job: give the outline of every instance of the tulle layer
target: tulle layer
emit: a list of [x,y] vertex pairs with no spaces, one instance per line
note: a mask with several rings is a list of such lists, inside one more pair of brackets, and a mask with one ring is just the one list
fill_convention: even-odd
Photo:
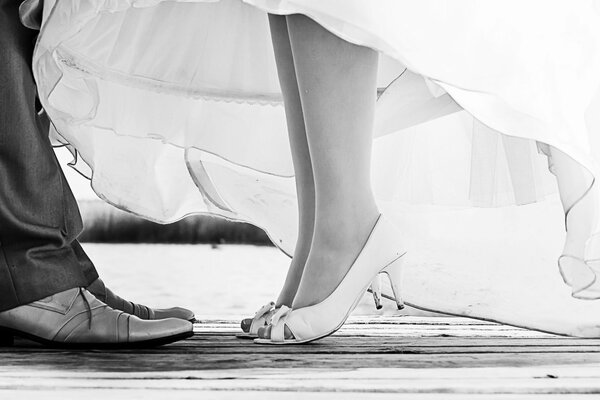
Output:
[[[538,148],[551,145],[565,152],[596,175],[597,139],[589,135],[588,126],[600,130],[600,97],[596,97],[600,76],[600,41],[595,3],[583,1],[575,8],[559,2],[469,2],[451,6],[439,1],[425,1],[410,5],[392,0],[366,5],[360,0],[328,1],[228,0],[214,1],[109,0],[45,1],[45,21],[33,60],[42,103],[54,122],[56,141],[69,144],[78,157],[77,167],[91,178],[94,190],[109,203],[156,221],[171,222],[193,213],[205,213],[249,222],[266,229],[275,244],[291,255],[297,228],[296,196],[290,152],[266,12],[278,14],[304,13],[347,41],[373,48],[380,53],[373,165],[374,190],[380,205],[410,231],[430,227],[428,241],[446,249],[448,242],[434,231],[447,231],[427,217],[412,218],[406,213],[424,208],[434,213],[441,212],[460,225],[460,215],[474,207],[500,207],[478,211],[488,223],[489,244],[512,243],[511,233],[533,223],[511,206],[538,203],[541,209],[557,212],[556,185]],[[536,261],[532,246],[518,249],[525,260],[497,256],[493,264],[512,272],[528,263],[550,265],[550,260]],[[552,221],[561,220],[559,213],[545,216],[552,228],[538,236],[548,243],[560,243],[561,230]],[[434,260],[427,257],[413,260],[416,265],[459,265],[449,256]],[[471,218],[460,230],[477,231],[477,218]],[[483,253],[476,254],[467,264],[476,265]],[[581,312],[599,315],[593,307]],[[452,238],[468,248],[471,243]],[[534,33],[530,19],[537,20]]]
[[[46,24],[38,52],[38,71],[45,81],[41,86],[55,119],[58,114],[67,125],[79,124],[109,129],[120,135],[155,138],[185,148],[194,147],[220,156],[234,163],[277,175],[293,176],[287,140],[281,133],[285,123],[265,13],[238,1],[173,3],[152,0],[123,2],[95,1],[80,2],[76,8],[68,2],[58,3],[52,20],[64,20],[63,24]],[[537,156],[535,142],[502,136],[467,113],[439,85],[421,75],[408,71],[399,61],[383,56],[379,85],[383,92],[378,103],[376,137],[402,132],[392,157],[404,171],[400,180],[387,182],[387,186],[400,188],[398,200],[416,203],[491,206],[535,202],[554,190],[551,181],[545,177],[543,158]],[[449,117],[436,126],[423,128],[424,123],[451,113],[463,114]],[[355,34],[365,42],[376,41],[364,29]],[[377,41],[374,45],[394,54],[389,45]],[[344,26],[341,21],[327,21],[329,26]],[[442,177],[435,176],[440,169],[446,171]],[[178,38],[176,47],[170,43],[173,37]],[[181,24],[184,19],[195,24]],[[339,32],[344,38],[351,33]],[[520,129],[531,133],[528,126]]]

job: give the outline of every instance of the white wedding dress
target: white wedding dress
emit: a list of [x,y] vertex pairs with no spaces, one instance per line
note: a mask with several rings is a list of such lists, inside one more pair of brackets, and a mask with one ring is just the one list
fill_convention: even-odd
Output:
[[170,222],[198,212],[249,222],[265,229],[277,247],[291,255],[298,225],[292,162],[266,13],[305,14],[345,40],[377,50],[380,54],[379,97],[377,104],[373,164],[374,189],[381,208],[404,228],[409,251],[403,288],[407,302],[422,308],[492,320],[564,334],[600,337],[600,303],[573,299],[555,267],[564,239],[564,216],[556,194],[556,184],[539,149],[555,146],[597,176],[598,140],[600,129],[600,9],[594,0],[467,1],[329,0],[46,0],[44,7],[44,22],[34,56],[34,70],[42,103],[54,123],[53,139],[70,145],[77,158],[76,167],[90,178],[95,192],[111,204],[155,221]]

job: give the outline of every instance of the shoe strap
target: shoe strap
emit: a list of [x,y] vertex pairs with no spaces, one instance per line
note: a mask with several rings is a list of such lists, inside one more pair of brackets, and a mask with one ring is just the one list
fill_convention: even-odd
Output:
[[290,315],[291,310],[288,306],[283,306],[271,317],[271,333],[270,337],[272,342],[281,342],[285,341],[285,329],[287,317]]
[[258,334],[258,329],[264,326],[266,322],[270,322],[267,319],[274,309],[275,305],[273,301],[261,307],[256,313],[254,317],[253,317],[249,331],[249,333]]

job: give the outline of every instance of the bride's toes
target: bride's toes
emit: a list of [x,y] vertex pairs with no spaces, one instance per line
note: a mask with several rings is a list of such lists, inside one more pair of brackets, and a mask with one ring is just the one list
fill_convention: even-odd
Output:
[[[258,338],[263,339],[271,339],[271,333],[272,327],[273,326],[269,325],[258,329]],[[295,338],[294,336],[287,326],[285,326],[284,329],[284,336],[285,340],[290,340]]]
[[264,339],[268,339],[270,338],[271,330],[271,325],[270,325],[263,327],[259,328],[257,334],[258,338]]
[[252,319],[250,318],[246,318],[241,321],[241,328],[243,332],[249,332],[252,324]]

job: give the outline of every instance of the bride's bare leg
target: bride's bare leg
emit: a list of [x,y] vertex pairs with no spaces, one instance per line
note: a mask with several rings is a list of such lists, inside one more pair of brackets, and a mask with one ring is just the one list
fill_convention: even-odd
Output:
[[299,285],[311,245],[315,220],[315,191],[312,167],[307,140],[302,108],[288,32],[288,28],[285,16],[270,15],[269,19],[280,84],[284,98],[286,117],[295,173],[299,212],[299,226],[298,239],[292,261],[283,287],[276,304],[278,306],[284,305],[291,307]]
[[332,34],[310,19],[302,15],[287,16],[288,28],[314,176],[316,201],[315,226],[311,249],[294,302],[293,307],[298,308],[318,303],[328,297],[342,280],[360,251],[379,215],[372,191],[370,176],[372,134],[376,96],[376,83],[378,55],[371,49],[351,44]]

